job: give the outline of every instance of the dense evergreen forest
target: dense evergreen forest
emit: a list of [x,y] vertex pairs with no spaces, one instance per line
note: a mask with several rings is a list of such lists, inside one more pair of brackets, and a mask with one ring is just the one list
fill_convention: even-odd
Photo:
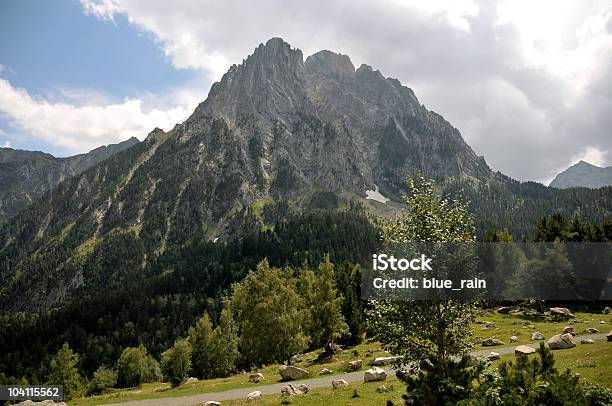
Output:
[[[66,342],[81,356],[79,366],[85,376],[89,376],[101,365],[114,365],[124,348],[143,344],[156,358],[191,326],[206,311],[216,323],[219,316],[221,299],[233,282],[240,281],[265,257],[272,266],[287,266],[300,267],[306,264],[318,264],[328,252],[333,263],[342,264],[348,261],[366,263],[379,246],[379,233],[359,205],[353,205],[345,210],[311,210],[298,214],[290,214],[270,227],[261,230],[255,229],[239,239],[215,242],[207,241],[204,235],[194,237],[187,244],[169,249],[146,270],[118,275],[116,280],[96,280],[79,289],[73,300],[56,309],[37,313],[6,313],[0,317],[0,346],[2,350],[0,368],[4,379],[24,378],[31,383],[44,382],[51,356]],[[91,275],[96,275],[96,267],[111,267],[122,261],[126,250],[132,249],[119,234],[91,265]],[[349,283],[340,271],[338,284],[345,290],[343,296],[354,300],[359,297],[359,284]],[[348,304],[343,304],[345,312],[349,313]]]

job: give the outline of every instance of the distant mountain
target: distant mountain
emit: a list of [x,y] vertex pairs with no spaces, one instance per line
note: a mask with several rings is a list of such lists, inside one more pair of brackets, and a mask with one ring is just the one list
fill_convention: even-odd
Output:
[[[248,233],[270,230],[283,221],[287,213],[347,207],[353,198],[380,212],[399,207],[408,175],[419,175],[435,179],[442,192],[468,200],[480,234],[490,227],[507,228],[519,239],[530,234],[538,219],[555,212],[578,213],[596,221],[610,214],[612,207],[612,188],[578,192],[558,190],[530,182],[520,183],[490,169],[483,158],[476,155],[457,130],[440,115],[425,108],[409,88],[366,65],[355,68],[348,56],[322,50],[304,60],[302,52],[276,37],[259,46],[241,65],[233,65],[186,121],[165,132],[156,128],[145,140],[64,181],[0,228],[0,309],[36,309],[54,307],[71,300],[77,292],[107,291],[124,286],[126,280],[149,281],[181,274],[180,261],[190,260],[185,248],[197,241],[218,241],[219,245]],[[223,280],[210,288],[221,289],[246,270],[241,268],[228,271],[217,265],[205,269],[204,258],[197,268],[207,270],[206,280]],[[301,232],[282,237],[306,250],[312,246]],[[356,231],[340,239],[355,247],[364,234]],[[365,200],[367,191],[377,191],[377,201]],[[271,256],[277,252],[261,252],[256,244],[247,249]],[[331,233],[336,225],[326,220],[326,227]]]
[[549,186],[554,188],[563,189],[575,187],[598,188],[608,186],[612,186],[612,166],[602,168],[591,164],[581,160],[567,169],[558,174],[550,184]]
[[0,222],[11,217],[68,177],[76,175],[113,155],[134,145],[140,141],[133,137],[123,142],[97,148],[87,153],[64,158],[58,158],[46,153],[35,151],[16,150],[9,148],[0,148]]

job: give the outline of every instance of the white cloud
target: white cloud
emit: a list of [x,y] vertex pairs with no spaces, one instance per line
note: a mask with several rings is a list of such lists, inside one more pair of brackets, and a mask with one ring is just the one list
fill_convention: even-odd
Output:
[[185,105],[175,105],[169,108],[146,108],[143,100],[138,98],[126,99],[119,103],[105,104],[89,104],[79,105],[30,95],[26,90],[13,87],[9,81],[0,77],[0,113],[7,118],[10,124],[50,144],[63,147],[70,152],[82,152],[104,144],[119,142],[133,136],[141,139],[156,126],[167,130],[173,127],[176,123],[181,122],[192,112],[195,105],[194,101]]
[[[484,155],[492,167],[519,179],[546,180],[564,168],[589,147],[601,151],[612,151],[612,140],[607,129],[612,127],[612,13],[609,0],[539,0],[439,0],[429,1],[407,0],[349,0],[294,2],[279,0],[244,1],[178,0],[170,6],[163,0],[81,0],[85,12],[109,21],[122,12],[134,26],[154,35],[162,49],[176,67],[202,70],[212,79],[218,79],[231,63],[238,63],[260,43],[278,35],[308,55],[323,48],[349,54],[356,64],[367,63],[410,86],[428,107],[437,111],[458,127],[476,152]],[[609,165],[612,154],[602,152],[602,160]]]
[[582,160],[596,166],[600,166],[600,167],[604,166],[605,158],[604,160],[605,153],[589,145],[578,158],[574,158],[572,164],[574,164]]

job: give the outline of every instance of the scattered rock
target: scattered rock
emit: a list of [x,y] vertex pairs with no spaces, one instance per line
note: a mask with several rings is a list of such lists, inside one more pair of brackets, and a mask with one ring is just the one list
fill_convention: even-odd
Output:
[[580,343],[583,344],[593,344],[595,340],[589,339],[584,338],[586,339],[581,339]]
[[531,324],[530,324],[526,326],[526,328],[533,329],[535,329],[535,325]]
[[587,332],[593,334],[597,333],[600,331],[596,328],[592,328],[592,327],[587,329]]
[[251,402],[258,401],[261,397],[262,394],[261,391],[254,391],[250,393],[249,393],[246,398],[247,402]]
[[203,405],[208,406],[220,406],[221,404],[220,402],[214,401],[208,401]]
[[348,371],[350,372],[357,371],[361,369],[363,364],[362,361],[363,360],[357,360],[353,361],[349,361],[348,364]]
[[279,372],[282,378],[286,380],[294,380],[301,379],[309,375],[309,372],[301,368],[289,365],[290,366],[284,365],[279,366]]
[[515,355],[528,355],[536,352],[537,351],[533,348],[529,346],[525,345],[522,345],[515,348]]
[[376,366],[382,366],[398,362],[401,358],[402,357],[378,357],[373,360],[371,365]]
[[484,340],[483,340],[481,344],[486,347],[491,346],[495,346],[502,345],[506,344],[504,342],[498,339],[492,338],[488,338]]
[[481,330],[488,330],[495,329],[495,324],[496,323],[487,321],[483,323],[481,327]]
[[348,387],[349,385],[347,381],[343,379],[335,379],[337,380],[332,380],[332,386],[334,389],[345,388],[343,387]]
[[385,393],[389,392],[389,387],[388,389],[385,385],[381,385],[377,387],[376,392],[379,393]]
[[600,321],[600,324],[605,324],[605,321],[601,320],[603,321]]
[[497,313],[502,314],[508,314],[512,308],[504,306],[497,309]]
[[531,336],[531,340],[544,340],[545,338],[543,334],[539,332],[533,332]]
[[249,376],[249,382],[256,383],[258,383],[266,379],[262,373],[254,373]]
[[319,375],[328,375],[333,373],[333,371],[329,369],[325,368],[323,369],[319,372]]
[[198,378],[193,377],[189,377],[186,381],[186,383],[194,383],[199,381]]
[[511,343],[517,342],[519,341],[518,337],[514,335],[515,336],[511,336],[510,339]]
[[612,309],[609,307],[605,307],[603,311],[604,314],[610,314],[612,311]]
[[493,360],[497,360],[501,359],[501,355],[498,353],[494,352],[490,352],[487,356],[488,360],[492,361]]
[[574,316],[569,309],[560,307],[553,307],[549,309],[551,313],[551,314],[556,315],[565,316],[563,317],[573,318]]
[[568,333],[563,334],[558,334],[549,339],[547,343],[550,349],[567,349],[572,348],[576,346],[576,342],[572,335]]
[[364,382],[382,381],[386,380],[387,374],[384,370],[378,367],[373,367],[369,369],[364,373]]
[[281,388],[281,395],[286,396],[293,396],[300,395],[308,393],[309,389],[305,384],[300,384],[296,385],[290,384],[282,387]]
[[612,329],[607,335],[606,333],[606,337],[608,342],[612,342]]
[[570,326],[566,326],[563,330],[563,334],[570,334],[575,336],[576,334],[574,328]]

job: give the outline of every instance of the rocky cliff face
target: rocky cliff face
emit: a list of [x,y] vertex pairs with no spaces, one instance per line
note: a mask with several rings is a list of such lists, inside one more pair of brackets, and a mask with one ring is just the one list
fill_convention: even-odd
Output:
[[279,39],[273,39],[258,48],[241,66],[233,66],[212,88],[208,97],[185,124],[187,138],[198,135],[201,121],[222,119],[238,139],[244,156],[249,157],[256,176],[272,180],[272,193],[288,192],[281,187],[286,177],[291,180],[291,192],[300,192],[314,187],[349,192],[361,196],[376,183],[383,194],[398,199],[407,175],[420,172],[429,177],[470,176],[481,178],[490,175],[490,170],[482,158],[476,156],[454,127],[437,114],[424,109],[410,89],[365,65],[355,69],[349,57],[328,51],[321,51],[303,60],[302,52]]
[[138,143],[136,137],[123,142],[97,148],[87,153],[65,158],[57,158],[49,154],[40,152],[16,150],[8,148],[0,148],[0,222],[10,218],[66,178],[80,173],[105,159]]
[[608,186],[612,186],[612,166],[603,168],[588,163],[584,161],[580,161],[559,174],[558,174],[549,186],[560,189],[572,188],[575,187],[598,188]]

